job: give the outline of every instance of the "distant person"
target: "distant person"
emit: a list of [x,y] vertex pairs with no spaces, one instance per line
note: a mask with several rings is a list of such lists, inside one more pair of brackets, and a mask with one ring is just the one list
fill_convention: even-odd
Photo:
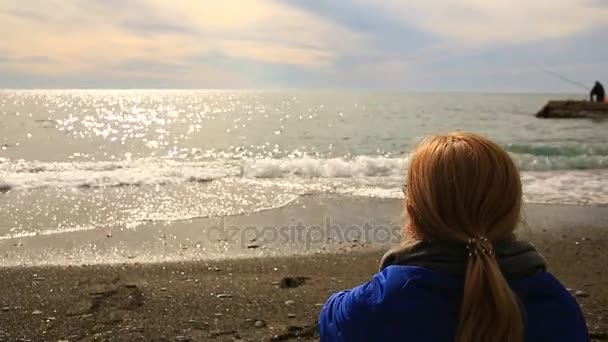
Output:
[[404,230],[405,240],[401,247],[386,254],[381,263],[381,271],[368,282],[353,289],[334,294],[323,307],[319,318],[321,341],[367,341],[382,342],[406,341],[511,342],[534,341],[590,341],[583,314],[574,298],[546,268],[545,260],[530,243],[516,239],[513,234],[519,220],[522,201],[522,185],[517,168],[507,153],[496,144],[478,135],[457,132],[430,138],[417,147],[410,164],[405,192],[405,209],[410,219]]
[[593,102],[605,102],[605,90],[602,84],[598,81],[596,81],[596,82],[590,93],[590,100]]

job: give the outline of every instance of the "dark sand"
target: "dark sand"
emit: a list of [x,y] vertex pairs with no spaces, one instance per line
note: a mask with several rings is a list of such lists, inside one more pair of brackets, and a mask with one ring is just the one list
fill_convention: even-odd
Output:
[[[35,341],[188,341],[268,341],[274,336],[288,340],[298,340],[298,334],[303,335],[299,340],[315,340],[313,328],[321,305],[332,292],[364,282],[375,272],[380,255],[379,251],[296,257],[249,259],[229,261],[103,266],[9,268],[0,270],[1,306],[0,318],[3,341],[15,341],[21,339]],[[577,298],[584,310],[592,333],[599,339],[607,340],[608,326],[608,299],[606,267],[608,260],[606,251],[607,241],[594,235],[583,240],[576,236],[566,236],[552,242],[551,246],[539,245],[554,272],[567,287],[585,292],[589,296]],[[299,287],[285,289],[276,284],[285,276],[300,276],[311,278]],[[258,328],[254,326],[256,320],[263,320],[266,326]]]
[[[132,231],[116,231],[108,238],[104,230],[7,240],[0,243],[0,254],[6,267],[0,269],[0,341],[250,341],[289,340],[315,341],[315,324],[320,307],[331,293],[365,282],[376,272],[383,247],[377,243],[321,241],[305,248],[293,243],[256,241],[257,248],[249,248],[240,241],[222,241],[221,246],[232,259],[221,260],[213,253],[206,259],[203,248],[196,248],[203,225],[213,223],[212,219]],[[608,340],[608,231],[607,208],[539,206],[529,205],[525,212],[530,227],[522,230],[522,236],[534,242],[547,259],[551,269],[573,292],[584,291],[577,299],[583,308],[592,334],[597,340]],[[297,219],[307,224],[320,224],[328,215],[338,226],[370,220],[374,225],[399,222],[400,201],[321,198],[308,198],[277,210],[228,218],[228,222],[237,226],[249,224],[279,226]],[[303,285],[293,288],[282,288],[278,285],[284,277],[309,277]],[[93,256],[115,264],[94,264],[95,259],[86,256]],[[200,241],[201,245],[212,248],[212,241]],[[265,322],[261,328],[254,325],[257,319]],[[160,233],[168,235],[163,239],[157,238]]]

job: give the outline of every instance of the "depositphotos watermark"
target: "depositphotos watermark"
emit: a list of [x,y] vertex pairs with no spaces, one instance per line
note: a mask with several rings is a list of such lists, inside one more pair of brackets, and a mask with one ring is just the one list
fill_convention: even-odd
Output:
[[291,225],[273,226],[263,226],[249,225],[245,226],[229,225],[222,219],[219,226],[213,226],[206,230],[206,236],[209,241],[214,241],[230,243],[238,243],[245,247],[257,245],[287,244],[305,246],[306,249],[328,245],[357,243],[379,245],[398,244],[401,240],[403,226],[399,225],[384,225],[367,222],[360,224],[352,224],[344,225],[332,224],[331,217],[325,217],[323,225],[306,225],[299,221]]

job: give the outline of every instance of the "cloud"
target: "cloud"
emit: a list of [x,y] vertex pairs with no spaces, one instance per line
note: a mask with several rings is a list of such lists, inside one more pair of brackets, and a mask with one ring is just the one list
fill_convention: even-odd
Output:
[[[169,2],[162,0],[106,1],[94,0],[90,1],[80,0],[67,2],[51,0],[41,2],[30,0],[19,1],[0,0],[0,19],[3,23],[0,33],[4,38],[0,42],[0,49],[7,52],[0,69],[51,76],[65,74],[96,73],[105,74],[134,60],[150,64],[181,65],[182,70],[195,72],[200,69],[214,70],[211,74],[222,77],[212,65],[200,66],[191,63],[192,57],[220,52],[228,58],[250,60],[254,62],[282,64],[321,69],[331,66],[343,48],[356,44],[357,36],[305,11],[300,11],[271,0],[230,0],[219,2],[184,0]],[[171,73],[169,68],[163,72],[163,76],[183,78],[186,73]],[[42,60],[32,61],[29,56],[48,56],[47,64]],[[163,68],[153,68],[160,73]]]
[[310,0],[70,0],[0,0],[0,86],[52,84],[82,87],[111,85],[145,87],[280,87],[289,86],[373,88],[441,88],[446,84],[455,87],[459,84],[487,86],[509,71],[520,76],[542,64],[576,70],[591,78],[591,70],[602,64],[607,53],[603,30],[608,28],[608,8],[604,0],[353,0],[346,1]]
[[370,0],[377,6],[382,7],[398,15],[406,21],[414,22],[425,30],[455,44],[466,45],[516,43],[571,36],[608,23],[608,8],[599,8],[587,0],[459,0]]

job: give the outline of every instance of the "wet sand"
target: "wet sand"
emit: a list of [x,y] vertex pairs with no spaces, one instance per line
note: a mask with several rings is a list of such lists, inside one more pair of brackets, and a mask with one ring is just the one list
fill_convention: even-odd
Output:
[[[97,229],[65,233],[0,239],[0,261],[3,266],[73,265],[110,263],[151,263],[234,258],[278,257],[343,251],[370,247],[387,248],[400,241],[401,228],[405,219],[402,215],[402,199],[389,199],[315,195],[302,197],[283,207],[247,214],[222,217],[202,218],[169,222],[160,221],[148,222],[134,229],[110,226]],[[524,209],[525,225],[520,230],[525,238],[554,239],[583,227],[608,234],[608,207],[561,206],[534,204],[527,204]],[[19,222],[27,222],[28,213],[25,209],[20,211]]]
[[[376,272],[379,258],[386,247],[377,241],[334,241],[331,237],[306,246],[275,241],[255,240],[208,242],[193,240],[201,231],[201,221],[190,221],[146,231],[113,232],[109,238],[105,232],[88,232],[3,241],[0,246],[6,267],[0,269],[0,340],[66,341],[222,341],[317,340],[315,324],[320,307],[331,293],[365,282]],[[529,226],[522,230],[522,235],[532,240],[547,259],[552,272],[573,292],[584,310],[592,334],[598,340],[608,340],[608,252],[606,208],[527,206],[526,215]],[[336,225],[354,224],[367,220],[377,227],[399,221],[400,202],[387,200],[371,201],[317,197],[304,199],[289,206],[260,213],[227,218],[231,225],[265,225],[276,226],[299,219],[307,225],[323,223],[325,215],[330,215]],[[284,277],[305,277],[303,284],[293,288],[280,288]],[[86,250],[113,264],[98,264],[76,252]],[[112,254],[122,252],[134,254],[133,258]],[[217,248],[218,254],[204,255],[212,248]],[[91,249],[91,241],[98,241],[96,249]],[[227,250],[222,260],[221,249]],[[160,240],[157,234],[167,234]],[[157,252],[159,258],[150,257]]]

